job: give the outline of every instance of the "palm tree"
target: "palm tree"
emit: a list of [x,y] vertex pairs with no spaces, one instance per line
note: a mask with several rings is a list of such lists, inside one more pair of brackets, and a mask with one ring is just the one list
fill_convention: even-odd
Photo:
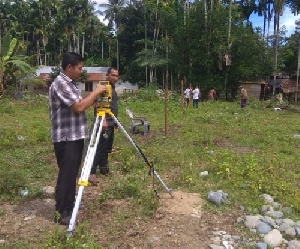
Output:
[[283,10],[284,0],[275,0],[274,5],[275,14],[274,15],[274,30],[275,42],[275,46],[274,51],[275,49],[274,58],[274,85],[273,92],[274,94],[276,83],[276,78],[278,63],[278,56],[279,38],[279,33],[280,29],[279,25],[280,17],[282,14]]
[[117,43],[116,47],[117,53],[117,69],[119,69],[119,43],[118,38],[119,22],[118,15],[120,11],[124,6],[125,5],[125,1],[123,0],[109,0],[109,3],[107,4],[99,4],[100,8],[101,7],[107,8],[101,13],[105,15],[103,19],[108,20],[108,28],[114,32],[117,39]]

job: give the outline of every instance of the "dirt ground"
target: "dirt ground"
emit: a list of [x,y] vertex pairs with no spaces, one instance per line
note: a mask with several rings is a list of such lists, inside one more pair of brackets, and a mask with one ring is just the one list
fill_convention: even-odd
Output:
[[[89,229],[94,236],[97,242],[105,248],[156,248],[160,249],[175,248],[193,249],[196,248],[208,248],[211,243],[209,236],[213,231],[220,230],[232,235],[240,235],[236,225],[236,218],[242,214],[233,210],[229,213],[214,210],[206,211],[203,208],[204,201],[195,193],[187,193],[180,191],[173,191],[174,199],[167,193],[159,193],[159,208],[153,216],[148,218],[134,217],[129,217],[125,220],[123,214],[119,219],[117,214],[125,210],[127,204],[126,200],[108,200],[98,210],[97,206],[93,205],[93,209],[85,207],[79,211],[78,218],[89,222]],[[16,243],[18,241],[31,245],[30,248],[42,248],[38,245],[44,244],[46,239],[58,229],[66,230],[66,227],[55,224],[53,221],[54,199],[50,198],[48,199],[25,200],[17,205],[13,205],[6,203],[1,203],[0,208],[2,214],[0,217],[0,248],[17,248]],[[99,190],[101,186],[87,187],[84,192],[84,198],[83,203],[85,206],[99,195]]]

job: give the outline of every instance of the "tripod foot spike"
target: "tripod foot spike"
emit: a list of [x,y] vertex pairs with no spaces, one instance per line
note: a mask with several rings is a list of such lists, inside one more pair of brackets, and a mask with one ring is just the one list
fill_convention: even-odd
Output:
[[67,236],[66,236],[68,241],[68,239],[71,239],[69,238],[73,236],[73,232],[71,231],[67,231]]

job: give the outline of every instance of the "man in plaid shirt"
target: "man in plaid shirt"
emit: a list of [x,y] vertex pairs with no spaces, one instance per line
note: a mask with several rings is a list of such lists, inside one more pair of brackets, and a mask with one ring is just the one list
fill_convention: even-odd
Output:
[[59,170],[57,181],[55,196],[56,204],[56,216],[55,220],[62,225],[68,225],[70,221],[71,216],[75,199],[76,189],[76,179],[81,161],[84,144],[84,139],[88,137],[88,132],[87,119],[84,111],[92,105],[99,94],[106,91],[106,87],[99,84],[87,97],[83,98],[80,91],[76,86],[75,80],[79,78],[82,72],[83,62],[83,58],[78,54],[74,52],[67,52],[63,57],[61,65],[62,70],[52,83],[49,90],[49,99],[51,126],[51,137],[53,144]]

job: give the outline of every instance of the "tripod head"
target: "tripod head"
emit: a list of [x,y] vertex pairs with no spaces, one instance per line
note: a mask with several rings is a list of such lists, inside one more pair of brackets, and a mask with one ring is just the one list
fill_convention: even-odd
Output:
[[96,105],[97,111],[102,110],[110,110],[110,103],[112,100],[112,87],[109,81],[99,81],[99,84],[105,85],[106,87],[106,91],[104,93],[100,94],[96,100]]

